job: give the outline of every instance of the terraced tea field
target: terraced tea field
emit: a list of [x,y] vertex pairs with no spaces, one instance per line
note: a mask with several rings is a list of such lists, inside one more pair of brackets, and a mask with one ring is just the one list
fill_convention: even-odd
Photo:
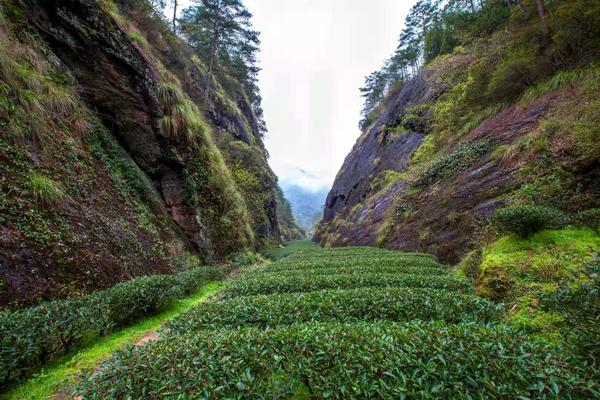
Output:
[[229,282],[216,301],[200,305],[174,319],[161,330],[159,339],[141,347],[125,349],[80,382],[78,392],[86,399],[434,399],[523,399],[590,398],[583,375],[570,355],[501,324],[501,307],[475,295],[469,283],[449,273],[446,268],[427,255],[400,253],[370,248],[314,249],[303,248],[272,264],[248,271]]

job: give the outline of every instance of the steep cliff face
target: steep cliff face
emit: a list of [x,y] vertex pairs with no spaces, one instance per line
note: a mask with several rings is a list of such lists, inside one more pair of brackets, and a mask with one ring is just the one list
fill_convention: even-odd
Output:
[[498,103],[483,109],[462,109],[457,105],[467,96],[476,96],[475,88],[468,88],[473,81],[473,72],[484,63],[465,51],[438,59],[401,87],[397,93],[390,95],[375,122],[363,133],[346,159],[327,198],[324,217],[315,236],[324,246],[375,245],[396,249],[434,253],[445,262],[456,263],[487,235],[488,218],[497,209],[515,203],[547,205],[571,212],[597,207],[600,192],[599,145],[590,138],[597,136],[597,129],[593,127],[598,118],[593,88],[597,87],[598,68],[593,65],[555,75],[514,100]]
[[323,222],[330,222],[337,213],[346,208],[351,207],[365,200],[370,192],[372,180],[380,173],[387,170],[401,171],[406,169],[411,156],[420,145],[425,135],[426,126],[408,126],[406,130],[392,131],[387,127],[396,127],[401,123],[403,118],[412,108],[434,100],[440,95],[443,89],[440,85],[433,84],[428,78],[432,74],[428,69],[423,71],[400,89],[393,97],[383,112],[369,129],[360,136],[352,150],[346,158],[342,167],[338,174],[326,201]]
[[175,37],[143,1],[121,2],[86,0],[51,1],[15,0],[3,2],[0,17],[0,129],[0,157],[3,169],[0,181],[0,304],[69,295],[107,286],[136,275],[174,271],[196,255],[210,263],[234,253],[294,234],[282,231],[282,226],[295,227],[289,216],[278,213],[277,203],[281,201],[274,174],[268,166],[257,119],[241,84],[232,79],[225,81],[209,77],[203,64],[184,43]]

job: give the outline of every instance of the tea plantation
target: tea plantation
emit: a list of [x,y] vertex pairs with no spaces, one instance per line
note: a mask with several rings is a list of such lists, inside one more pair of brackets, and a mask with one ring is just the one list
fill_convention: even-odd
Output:
[[82,378],[76,390],[84,399],[468,399],[583,399],[597,396],[596,388],[574,358],[559,348],[534,339],[501,323],[502,307],[475,295],[469,284],[453,275],[434,259],[426,255],[401,253],[369,248],[315,249],[303,248],[272,264],[247,271],[228,283],[216,301],[202,304],[170,321],[160,332],[160,338],[141,347],[131,347],[118,352],[108,361]]

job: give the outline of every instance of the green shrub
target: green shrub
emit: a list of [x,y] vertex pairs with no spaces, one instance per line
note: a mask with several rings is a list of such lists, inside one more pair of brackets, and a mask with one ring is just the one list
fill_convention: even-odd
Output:
[[531,86],[544,77],[550,75],[552,71],[552,66],[547,60],[542,57],[526,53],[515,53],[502,62],[493,73],[488,88],[487,96],[491,99],[503,101],[510,100],[521,94],[524,90]]
[[305,293],[292,293],[241,297],[214,303],[207,303],[177,317],[165,326],[169,334],[189,334],[205,329],[227,326],[235,327],[248,325],[265,326],[288,325],[299,322],[348,322],[384,320],[402,321],[421,320],[443,320],[450,323],[473,321],[487,322],[495,320],[500,316],[499,307],[479,297],[442,290],[406,288],[361,288],[348,290],[328,290]]
[[327,268],[310,268],[276,269],[271,270],[269,267],[248,271],[245,276],[277,276],[284,277],[297,275],[318,276],[316,275],[353,274],[380,273],[410,274],[430,276],[433,275],[448,275],[448,269],[438,267],[420,266],[376,265],[344,266],[339,266]]
[[258,261],[258,257],[256,253],[249,251],[238,253],[231,257],[231,262],[233,265],[240,266],[249,266],[257,263]]
[[600,53],[600,6],[597,2],[586,0],[571,0],[567,2],[559,2],[555,3],[557,8],[549,17],[549,23],[551,27],[554,46],[553,50],[554,56],[564,63],[569,63],[575,60],[579,62],[597,57]]
[[288,256],[298,251],[305,250],[313,251],[321,248],[317,243],[309,239],[304,239],[302,240],[298,240],[292,241],[288,243],[283,247],[279,247],[268,249],[265,253],[266,256],[273,260],[279,260]]
[[596,394],[585,387],[583,377],[572,358],[542,342],[532,341],[519,332],[509,328],[470,324],[449,325],[439,322],[432,323],[412,322],[413,323],[299,324],[273,329],[255,328],[236,330],[226,329],[191,335],[176,335],[165,337],[141,347],[122,350],[99,370],[90,372],[78,384],[77,393],[88,399],[142,398],[147,399],[180,398],[290,399],[301,390],[310,393],[310,398],[355,399],[397,398],[442,399],[592,398]]
[[22,310],[13,312],[7,311],[0,313],[0,329],[2,333],[0,341],[0,389],[6,388],[9,384],[27,376],[41,366],[55,359],[84,344],[87,337],[92,336],[109,329],[110,322],[103,312],[106,304],[105,299],[96,293],[85,298],[74,299],[67,301],[55,301],[35,308]]
[[377,287],[381,288],[393,287],[433,288],[467,292],[471,290],[470,284],[466,281],[448,276],[434,276],[426,277],[422,275],[400,274],[366,273],[368,274],[351,274],[304,276],[287,276],[241,277],[230,283],[222,292],[225,298],[252,295],[293,292],[307,292],[326,289],[345,289],[365,287]]
[[185,294],[191,294],[210,281],[219,281],[224,279],[230,271],[230,268],[224,267],[195,267],[179,272],[175,276],[177,282],[177,286],[181,287]]
[[132,323],[137,319],[154,313],[170,302],[196,290],[209,281],[223,279],[226,270],[219,268],[211,268],[199,267],[171,275],[159,275],[142,277],[118,284],[109,289],[78,298],[50,302],[37,307],[21,310],[0,312],[0,390],[26,377],[42,366],[85,345],[91,339]]
[[593,229],[596,233],[600,234],[600,208],[594,208],[583,211],[579,212],[571,219],[576,225]]
[[268,266],[264,268],[252,272],[255,273],[270,273],[278,271],[291,270],[325,269],[340,268],[363,267],[383,267],[390,268],[395,267],[399,270],[406,268],[419,267],[430,269],[439,269],[446,270],[446,267],[429,258],[423,257],[416,257],[412,258],[406,257],[393,257],[387,256],[383,257],[379,256],[373,257],[363,257],[351,256],[353,257],[309,258],[305,260],[287,259]]
[[535,233],[545,229],[558,229],[565,225],[566,221],[565,215],[559,211],[552,208],[528,205],[517,205],[498,210],[491,216],[491,222],[495,229],[502,233],[514,233],[523,238],[528,238]]
[[467,253],[460,263],[458,267],[460,273],[474,282],[477,282],[480,276],[481,272],[480,268],[482,261],[482,253],[481,249],[477,249]]
[[490,145],[486,142],[479,142],[475,143],[462,143],[452,152],[432,162],[422,171],[417,179],[417,185],[422,186],[431,185],[453,176],[469,167],[481,159],[481,157],[490,151]]
[[175,277],[171,275],[164,275],[162,276],[149,276],[140,278],[127,282],[116,285],[109,290],[107,312],[109,319],[118,326],[124,326],[140,318],[140,317],[154,313],[163,307],[170,301],[184,296],[183,289],[177,285],[177,281]]

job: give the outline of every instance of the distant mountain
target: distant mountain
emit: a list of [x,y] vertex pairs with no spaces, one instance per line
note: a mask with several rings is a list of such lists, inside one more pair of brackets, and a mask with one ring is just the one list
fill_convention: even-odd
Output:
[[323,208],[328,191],[328,189],[324,188],[317,191],[312,191],[303,187],[294,184],[282,185],[285,195],[291,205],[293,214],[298,225],[308,233],[312,232],[316,223],[321,219],[323,212]]

